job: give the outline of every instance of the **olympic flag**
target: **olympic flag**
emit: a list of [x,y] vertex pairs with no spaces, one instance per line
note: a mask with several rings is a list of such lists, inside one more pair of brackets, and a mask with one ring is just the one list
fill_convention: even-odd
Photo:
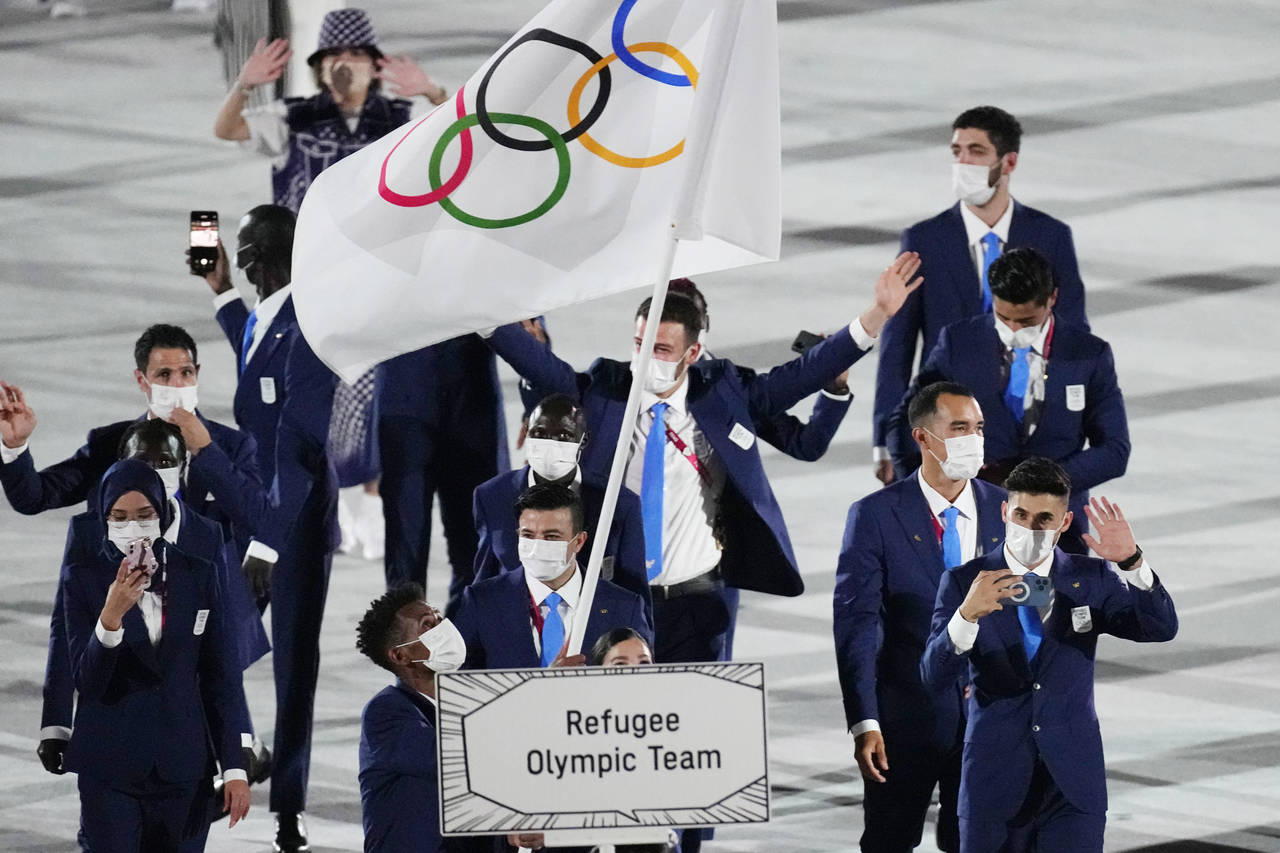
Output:
[[446,339],[654,282],[654,269],[677,235],[672,273],[679,277],[777,259],[780,249],[778,72],[775,0],[553,0],[436,110],[325,170],[309,189],[299,213],[293,260],[294,300],[301,328],[318,356],[350,383],[379,361]]

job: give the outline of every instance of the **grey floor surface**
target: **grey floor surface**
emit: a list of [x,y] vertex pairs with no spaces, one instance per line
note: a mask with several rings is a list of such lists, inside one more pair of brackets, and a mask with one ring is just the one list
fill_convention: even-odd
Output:
[[[1275,236],[1280,195],[1280,7],[1274,2],[886,2],[882,0],[782,0],[784,240],[783,262],[704,278],[717,352],[760,368],[784,359],[796,330],[840,323],[862,307],[877,270],[893,257],[899,229],[949,204],[948,125],[961,108],[992,101],[1024,118],[1027,134],[1013,185],[1016,197],[1072,224],[1096,332],[1113,343],[1135,446],[1127,476],[1099,490],[1121,502],[1179,606],[1183,629],[1175,642],[1157,647],[1103,642],[1096,699],[1106,742],[1111,800],[1108,851],[1270,851],[1280,849],[1280,657],[1275,617],[1280,577],[1267,554],[1280,526],[1280,344],[1280,244]],[[188,209],[218,208],[228,223],[267,195],[267,165],[211,138],[212,119],[224,89],[208,16],[171,14],[154,3],[103,0],[88,19],[51,22],[15,0],[0,1],[0,376],[25,386],[41,420],[32,449],[46,463],[73,452],[89,427],[139,413],[143,403],[130,375],[132,340],[147,323],[164,320],[190,327],[202,347],[201,399],[206,414],[229,421],[234,364],[213,320],[204,284],[186,275],[182,262]],[[768,826],[723,831],[710,849],[726,851],[835,851],[856,849],[862,793],[842,719],[830,635],[830,592],[846,506],[871,490],[869,426],[874,364],[868,358],[853,371],[858,399],[825,460],[805,465],[768,452],[766,460],[809,586],[798,600],[744,595],[737,656],[769,665],[774,819]],[[45,774],[34,757],[47,620],[69,510],[27,519],[0,505],[0,547],[7,580],[0,598],[0,849],[16,851],[70,850],[78,821],[74,779]],[[386,680],[353,652],[353,623],[382,585],[380,567],[344,556],[335,563],[326,618],[309,807],[316,851],[360,850],[356,755],[360,707]],[[451,90],[540,5],[536,0],[373,0],[369,5],[387,47],[412,52]],[[632,294],[552,314],[558,350],[577,363],[627,350]],[[261,791],[244,826],[211,834],[211,851],[268,850],[272,827]],[[268,661],[246,675],[250,701],[262,729],[274,711]],[[443,542],[433,551],[432,594],[444,589]]]

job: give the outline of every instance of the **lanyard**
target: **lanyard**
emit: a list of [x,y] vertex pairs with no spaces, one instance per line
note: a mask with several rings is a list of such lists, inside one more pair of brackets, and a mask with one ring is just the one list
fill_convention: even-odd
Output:
[[538,635],[541,636],[544,620],[541,614],[540,606],[533,598],[532,592],[530,594],[530,614],[533,625]]
[[670,425],[664,423],[667,440],[671,443],[692,466],[704,485],[709,487],[711,483],[710,476],[705,467],[698,458],[695,453],[678,435]]

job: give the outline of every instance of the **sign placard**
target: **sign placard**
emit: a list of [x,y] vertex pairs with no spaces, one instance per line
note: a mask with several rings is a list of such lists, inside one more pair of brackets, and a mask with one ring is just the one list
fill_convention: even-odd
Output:
[[446,836],[614,827],[682,827],[764,822],[769,819],[764,679],[760,662],[459,672],[438,674],[440,789],[442,830]]

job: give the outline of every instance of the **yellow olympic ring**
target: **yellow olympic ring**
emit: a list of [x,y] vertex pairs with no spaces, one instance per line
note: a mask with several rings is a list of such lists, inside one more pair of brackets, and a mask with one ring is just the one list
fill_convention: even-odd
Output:
[[[577,138],[582,145],[594,154],[609,162],[622,167],[641,168],[661,164],[679,156],[683,149],[684,139],[666,151],[649,157],[630,157],[618,154],[593,139],[589,133],[583,132]],[[570,126],[577,126],[581,121],[580,100],[587,83],[607,65],[618,59],[617,53],[611,53],[590,67],[575,84],[570,93],[567,108]],[[692,85],[696,89],[698,77],[698,72],[689,59],[673,45],[659,42],[644,42],[627,46],[633,52],[653,52],[662,54],[674,60],[687,76]]]

